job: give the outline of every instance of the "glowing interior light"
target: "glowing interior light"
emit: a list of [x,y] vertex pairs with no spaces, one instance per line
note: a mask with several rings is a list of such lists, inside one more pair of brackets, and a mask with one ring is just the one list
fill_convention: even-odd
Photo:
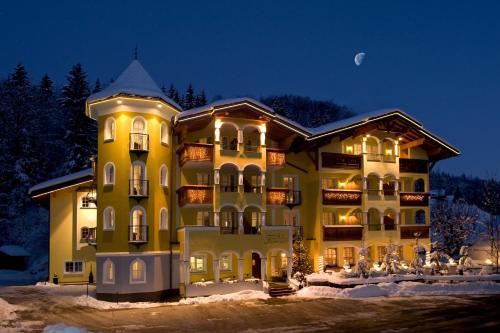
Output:
[[393,152],[392,149],[386,149],[385,152],[386,155],[392,155]]
[[492,260],[488,258],[488,259],[485,260],[485,264],[488,265],[492,265],[493,264]]
[[162,108],[162,104],[157,104],[158,109],[159,108]]
[[340,188],[345,188],[346,184],[345,182],[340,182],[339,185]]
[[398,140],[401,141],[404,139],[401,137],[399,137]]
[[122,104],[123,103],[122,100],[117,100],[117,104]]
[[353,146],[346,146],[346,153],[351,154],[353,153]]

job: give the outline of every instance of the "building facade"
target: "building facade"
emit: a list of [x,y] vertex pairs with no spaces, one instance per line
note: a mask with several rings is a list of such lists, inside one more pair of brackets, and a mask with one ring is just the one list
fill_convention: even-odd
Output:
[[[263,287],[261,282],[278,276],[290,278],[292,270],[292,243],[298,237],[304,239],[314,261],[314,270],[321,271],[356,264],[360,248],[368,248],[371,262],[380,261],[389,242],[398,245],[403,259],[411,261],[415,234],[424,245],[429,245],[429,170],[437,161],[458,155],[459,151],[425,129],[422,124],[400,110],[390,109],[362,115],[314,128],[307,128],[278,114],[269,107],[249,98],[222,100],[193,110],[184,110],[165,96],[136,59],[111,86],[87,99],[87,115],[98,122],[98,149],[91,188],[96,197],[94,243],[88,243],[89,263],[94,263],[98,298],[110,300],[136,300],[166,298],[171,295],[193,296]],[[78,193],[89,189],[81,186],[45,191],[42,183],[33,193],[40,198],[50,198],[51,216],[51,275],[58,274],[68,256],[60,254],[78,251],[73,244],[61,251],[55,238],[70,234],[83,236],[77,213],[72,214],[75,221],[60,220],[61,210],[79,211]],[[72,203],[61,198],[65,190],[73,199]],[[86,263],[81,271],[82,279],[88,271]],[[62,273],[60,282],[71,281]],[[55,226],[66,223],[64,232]]]

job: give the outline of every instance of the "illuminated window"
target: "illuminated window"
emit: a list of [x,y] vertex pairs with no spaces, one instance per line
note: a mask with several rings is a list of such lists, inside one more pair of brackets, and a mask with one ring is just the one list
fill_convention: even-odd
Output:
[[114,230],[115,222],[115,215],[114,208],[112,207],[106,207],[103,212],[103,222],[104,230]]
[[198,211],[197,214],[197,219],[196,221],[198,226],[210,226],[210,212],[208,211]]
[[324,252],[324,265],[327,267],[334,267],[338,266],[337,257],[337,249],[335,248],[326,248]]
[[160,132],[161,144],[169,145],[168,144],[168,127],[166,123],[162,122],[160,126]]
[[160,169],[160,185],[163,187],[168,187],[168,170],[166,166],[164,165],[162,165]]
[[112,141],[115,139],[115,122],[114,118],[111,117],[106,119],[104,127],[104,140],[105,142]]
[[65,266],[64,273],[67,274],[79,274],[83,273],[83,262],[81,261],[67,261],[66,263],[65,261]]
[[322,178],[322,189],[334,189],[338,187],[337,185],[338,183],[338,179],[330,178]]
[[378,246],[377,249],[377,257],[379,262],[383,262],[384,258],[387,252],[387,248],[384,246]]
[[350,265],[354,265],[354,248],[352,247],[344,247],[344,260],[347,261]]
[[323,212],[323,225],[331,225],[336,224],[335,218],[335,214],[332,212]]
[[281,253],[281,258],[280,267],[282,268],[286,268],[288,264],[288,259],[285,253]]
[[104,185],[113,185],[115,182],[115,168],[113,163],[111,162],[109,162],[105,164],[104,169]]
[[83,240],[87,240],[85,239],[89,238],[90,234],[90,229],[87,227],[82,227],[81,230],[81,239]]
[[136,259],[131,263],[130,268],[130,283],[132,284],[145,283],[146,281],[146,266],[144,261],[140,259]]
[[160,211],[160,230],[167,230],[168,228],[168,210],[165,208],[161,208]]
[[203,255],[196,255],[190,257],[190,271],[194,273],[198,273],[205,272],[206,270],[206,257]]
[[225,255],[220,257],[220,270],[223,271],[231,271],[232,267],[232,264],[231,255]]
[[103,264],[103,284],[114,284],[115,280],[115,268],[114,264],[110,259],[106,259],[106,260]]

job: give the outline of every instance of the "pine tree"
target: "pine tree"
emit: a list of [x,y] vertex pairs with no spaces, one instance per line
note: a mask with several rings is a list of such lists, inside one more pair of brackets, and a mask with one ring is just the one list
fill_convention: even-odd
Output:
[[180,105],[182,105],[181,100],[180,98],[177,90],[172,83],[171,83],[169,88],[166,94],[167,96],[168,97],[175,102]]
[[98,78],[95,83],[92,92],[94,94],[101,91],[102,90],[102,86],[100,81],[99,78]]
[[184,109],[191,109],[195,107],[196,99],[192,85],[190,83],[186,91],[186,94],[183,101],[183,105]]
[[207,99],[204,90],[202,90],[196,97],[195,107],[199,107],[203,106],[207,104]]
[[312,261],[309,255],[309,252],[305,244],[302,237],[298,237],[293,244],[292,271],[292,275],[295,275],[295,273],[301,273],[307,275],[313,273]]
[[90,162],[89,158],[96,153],[96,148],[97,132],[96,123],[85,115],[85,103],[90,91],[85,72],[80,64],[75,64],[67,76],[67,84],[63,87],[61,97],[60,104],[67,118],[67,130],[65,136],[65,140],[67,144],[67,159],[63,169],[65,174],[77,171],[90,166]]

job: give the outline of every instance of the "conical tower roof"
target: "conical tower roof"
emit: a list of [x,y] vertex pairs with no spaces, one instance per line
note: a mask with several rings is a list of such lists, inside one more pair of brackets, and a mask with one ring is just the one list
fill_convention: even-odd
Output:
[[151,98],[160,99],[169,104],[180,111],[183,109],[175,102],[166,96],[137,59],[134,59],[131,63],[120,75],[114,82],[101,91],[91,95],[87,100],[88,103],[118,96],[127,96]]

